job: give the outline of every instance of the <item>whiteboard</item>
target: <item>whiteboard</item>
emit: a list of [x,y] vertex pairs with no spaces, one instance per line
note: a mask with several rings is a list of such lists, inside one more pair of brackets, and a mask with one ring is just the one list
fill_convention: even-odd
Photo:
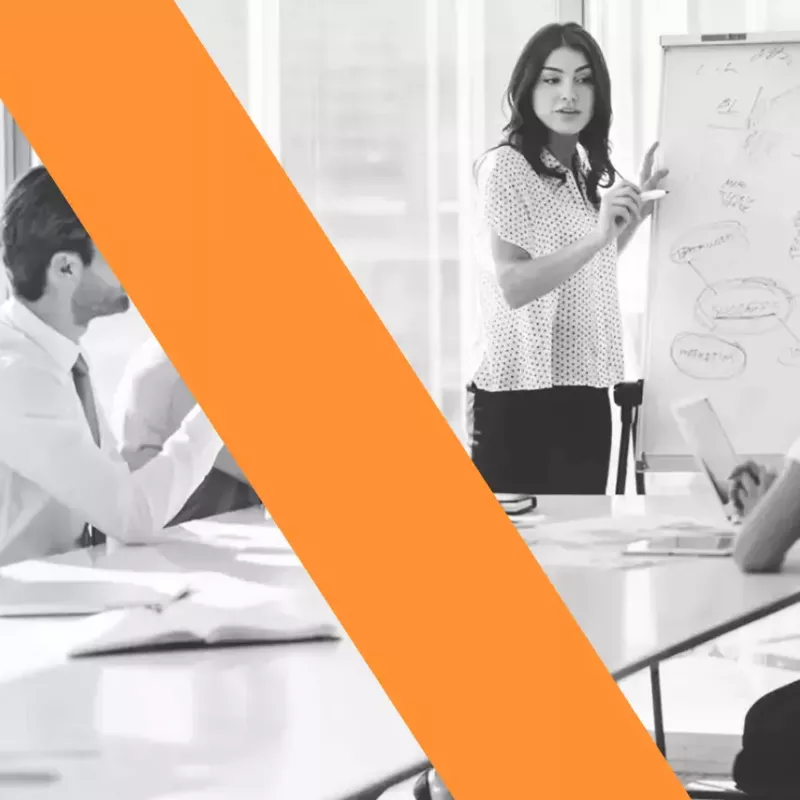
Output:
[[700,395],[709,397],[738,454],[773,464],[781,461],[792,442],[800,436],[800,132],[800,33],[699,37],[664,37],[660,124],[661,162],[671,171],[664,183],[670,194],[658,204],[652,221],[644,350],[644,390],[637,445],[637,469],[692,471],[697,469],[672,415],[673,403]]

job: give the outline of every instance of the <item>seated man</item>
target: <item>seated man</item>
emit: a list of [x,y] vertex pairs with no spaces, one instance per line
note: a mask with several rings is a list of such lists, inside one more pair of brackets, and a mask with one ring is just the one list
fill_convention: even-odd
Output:
[[125,543],[145,543],[171,520],[209,472],[223,444],[199,406],[192,409],[158,455],[132,474],[95,404],[87,363],[79,342],[93,318],[124,312],[130,306],[127,296],[84,227],[45,168],[35,166],[14,185],[6,198],[2,226],[3,255],[12,295],[0,308],[0,563],[53,554],[110,537]]
[[[800,441],[790,449],[786,464],[780,474],[752,462],[744,463],[731,477],[731,495],[743,518],[743,524],[737,536],[734,557],[739,568],[746,572],[761,573],[779,571],[788,551],[800,538]],[[757,795],[779,798],[800,797],[800,681],[795,681],[765,695],[752,706],[746,715],[741,749],[734,763],[733,776],[739,788]]]
[[[132,357],[122,378],[115,401],[115,431],[123,456],[132,470],[137,470],[160,452],[195,402],[187,387],[155,338],[150,338]],[[225,447],[219,455],[212,470],[170,524],[201,518],[260,504],[260,500]]]

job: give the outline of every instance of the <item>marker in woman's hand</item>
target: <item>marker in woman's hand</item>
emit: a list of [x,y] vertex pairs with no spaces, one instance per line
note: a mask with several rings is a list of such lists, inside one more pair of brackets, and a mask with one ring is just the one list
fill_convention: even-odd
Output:
[[640,194],[640,199],[642,203],[646,202],[658,200],[662,199],[669,193],[668,190],[660,189],[645,191]]

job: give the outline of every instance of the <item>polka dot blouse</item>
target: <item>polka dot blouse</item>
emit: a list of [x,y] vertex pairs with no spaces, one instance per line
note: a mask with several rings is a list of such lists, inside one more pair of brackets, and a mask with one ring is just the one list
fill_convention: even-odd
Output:
[[[599,252],[584,267],[556,289],[521,308],[512,310],[502,294],[491,252],[490,232],[530,253],[533,258],[548,255],[588,235],[596,225],[598,213],[585,198],[572,172],[568,170],[566,183],[536,173],[521,153],[506,145],[489,153],[479,171],[479,219],[478,267],[481,337],[477,369],[473,379],[478,388],[491,391],[544,389],[554,386],[587,386],[605,388],[623,380],[623,350],[616,267],[616,241]],[[565,170],[551,154],[545,150],[542,157],[546,165]],[[583,174],[579,175],[581,187],[585,189]]]

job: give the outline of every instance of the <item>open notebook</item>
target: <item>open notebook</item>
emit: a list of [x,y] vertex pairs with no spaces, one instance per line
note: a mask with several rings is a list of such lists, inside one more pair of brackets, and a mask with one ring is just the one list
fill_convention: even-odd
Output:
[[227,644],[293,642],[340,638],[339,628],[330,614],[276,601],[242,607],[217,607],[199,604],[187,600],[172,603],[161,608],[139,608],[111,611],[92,618],[90,628],[91,634],[70,651],[72,657],[100,654],[190,646],[209,646]]

